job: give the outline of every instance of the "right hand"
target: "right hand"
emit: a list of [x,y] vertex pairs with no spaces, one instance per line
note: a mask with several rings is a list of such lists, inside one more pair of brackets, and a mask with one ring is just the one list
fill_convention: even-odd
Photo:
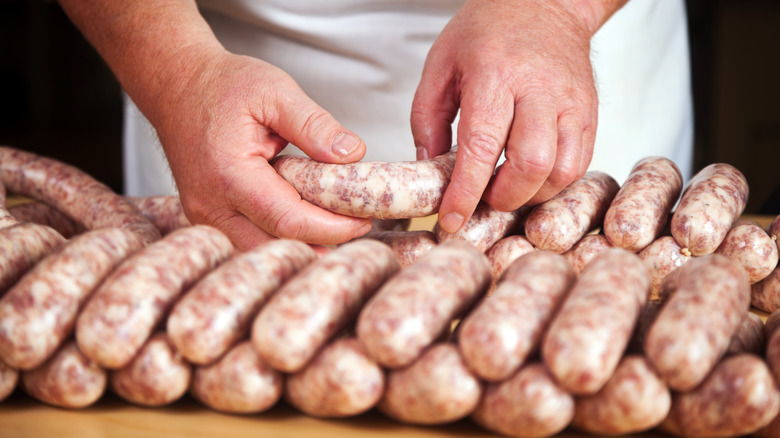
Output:
[[366,145],[359,137],[339,124],[331,115],[309,98],[292,78],[281,70],[261,60],[221,51],[198,57],[198,64],[190,77],[180,81],[181,87],[157,98],[158,105],[165,110],[155,111],[156,119],[152,120],[164,149],[179,192],[185,213],[191,222],[211,225],[224,231],[239,249],[250,248],[274,237],[289,238],[317,244],[339,244],[370,231],[371,221],[331,213],[302,200],[294,188],[278,175],[268,162],[290,142],[316,161],[343,163],[358,161],[365,153]]

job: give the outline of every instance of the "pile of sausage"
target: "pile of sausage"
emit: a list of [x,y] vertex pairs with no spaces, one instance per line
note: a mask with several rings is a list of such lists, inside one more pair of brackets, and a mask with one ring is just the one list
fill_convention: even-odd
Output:
[[[210,409],[232,413],[260,413],[283,400],[307,415],[325,418],[354,416],[374,409],[397,421],[419,425],[442,424],[466,418],[497,434],[522,437],[552,436],[568,428],[596,434],[621,435],[656,429],[678,436],[780,436],[780,280],[777,237],[780,215],[768,229],[739,219],[748,198],[748,183],[736,168],[718,162],[699,171],[684,188],[678,167],[665,158],[649,157],[638,162],[622,186],[605,173],[590,172],[544,204],[501,213],[483,204],[460,232],[407,231],[408,217],[435,213],[454,162],[454,155],[418,163],[326,165],[297,158],[292,168],[282,160],[274,163],[285,178],[299,180],[303,198],[334,211],[376,219],[373,232],[319,255],[303,242],[279,239],[242,253],[216,228],[189,224],[176,197],[124,198],[70,165],[11,148],[0,147],[0,205],[5,205],[5,190],[37,200],[0,211],[0,401],[19,386],[33,398],[60,407],[77,408],[96,403],[108,389],[129,402],[151,407],[171,404],[188,393]],[[351,174],[361,181],[346,194]],[[772,314],[764,322],[750,307]]]

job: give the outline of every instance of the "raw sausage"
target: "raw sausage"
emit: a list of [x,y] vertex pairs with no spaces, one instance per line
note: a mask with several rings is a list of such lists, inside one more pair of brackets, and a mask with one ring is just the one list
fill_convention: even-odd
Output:
[[445,232],[436,224],[433,231],[438,242],[442,243],[451,240],[461,240],[472,244],[483,252],[487,251],[497,242],[509,234],[521,227],[522,221],[528,214],[529,207],[522,207],[513,211],[505,212],[497,210],[484,202],[480,202],[472,215],[458,231],[454,233]]
[[381,162],[361,162],[346,164],[334,164],[318,162],[305,157],[285,155],[277,157],[272,163],[277,172],[295,188],[304,200],[333,212],[355,217],[385,219],[400,219],[426,216],[437,212],[445,189],[449,182],[454,167],[456,154],[454,150],[428,160],[389,163]]
[[385,367],[396,368],[411,364],[437,337],[449,331],[452,320],[467,309],[486,291],[490,281],[490,267],[486,256],[472,245],[461,241],[449,241],[437,246],[415,263],[401,271],[385,283],[363,308],[359,315],[356,328],[357,337],[370,353],[372,357]]
[[107,381],[107,372],[82,354],[74,341],[70,340],[62,345],[60,349],[41,366],[21,373],[21,386],[29,395],[38,400],[51,405],[66,408],[83,408],[96,402],[104,393]]
[[685,250],[670,236],[662,236],[638,253],[640,258],[650,272],[651,284],[650,299],[653,300],[660,298],[660,288],[663,281],[667,275],[687,262],[691,259],[690,254]]
[[9,213],[20,222],[30,222],[51,227],[61,234],[64,238],[70,238],[84,231],[84,226],[71,219],[58,210],[40,201],[35,201],[18,204],[8,209]]
[[53,252],[65,242],[64,237],[51,228],[43,225],[28,223],[23,223],[0,229],[0,296],[30,269],[47,255]]
[[83,353],[105,368],[116,369],[126,366],[143,345],[154,329],[163,319],[179,295],[206,273],[213,269],[232,254],[234,247],[226,236],[215,228],[203,225],[198,225],[180,229],[149,245],[120,264],[106,279],[89,299],[77,319],[75,332],[77,341]]
[[196,367],[190,392],[195,398],[208,407],[217,411],[228,413],[258,413],[268,410],[278,402],[282,394],[284,376],[263,362],[248,340],[237,344],[216,362],[208,366]]
[[281,287],[260,311],[253,323],[251,334],[252,342],[262,359],[277,370],[285,372],[295,372],[303,368],[322,346],[353,320],[366,300],[391,276],[401,268],[390,247],[380,242],[368,239],[361,239],[343,245],[323,256]]
[[371,232],[363,238],[370,238],[385,243],[391,248],[398,259],[402,267],[406,267],[414,263],[423,255],[429,252],[437,243],[435,235],[431,231],[425,230],[416,230],[412,231],[383,231]]
[[17,385],[19,378],[19,371],[16,369],[9,366],[0,359],[0,403],[13,393]]
[[743,174],[736,168],[726,163],[714,163],[700,170],[692,179],[684,192],[671,220],[671,232],[676,241],[684,248],[688,249],[692,255],[697,256],[713,253],[723,240],[735,221],[745,209],[749,193],[748,183]]
[[764,279],[751,285],[751,304],[758,309],[769,313],[773,313],[780,308],[780,266],[778,266]]
[[750,303],[750,288],[745,271],[737,263],[722,255],[713,254],[695,258],[674,271],[676,286],[650,328],[645,339],[645,353],[664,381],[675,391],[689,391],[701,383],[727,349],[732,337],[747,314]]
[[483,392],[483,385],[464,363],[455,344],[445,342],[433,345],[420,356],[417,360],[407,367],[388,372],[385,392],[378,406],[379,411],[391,418],[406,423],[431,425],[449,423],[465,417],[476,409]]
[[575,394],[582,395],[594,394],[608,381],[618,364],[626,348],[642,308],[646,303],[649,290],[649,274],[636,254],[620,248],[611,248],[596,256],[579,275],[575,284],[547,330],[541,350],[544,363],[564,388]]
[[746,270],[751,285],[765,278],[777,267],[779,258],[777,244],[762,227],[752,223],[744,223],[731,228],[718,248],[715,253],[724,255],[738,262]]
[[89,229],[108,227],[126,228],[140,235],[146,244],[161,238],[156,227],[150,222],[133,206],[102,183],[77,168],[47,157],[7,147],[0,147],[0,180],[12,192],[42,201],[52,206]]
[[578,275],[585,266],[597,255],[605,250],[614,247],[603,234],[589,234],[580,239],[574,246],[563,254],[574,270]]
[[144,243],[138,235],[128,230],[119,228],[102,228],[84,233],[67,242],[57,251],[49,255],[33,268],[0,299],[0,358],[10,365],[20,369],[30,369],[38,366],[50,356],[70,336],[79,310],[92,292],[100,283],[120,262],[133,253],[143,248]]
[[135,197],[125,197],[133,205],[159,230],[162,235],[166,235],[177,229],[192,225],[191,224],[184,213],[179,196],[171,196],[161,195],[159,196]]
[[479,305],[464,318],[458,329],[458,346],[469,368],[484,380],[499,381],[510,377],[522,364],[533,350],[537,347],[546,327],[571,287],[575,280],[575,273],[564,257],[551,251],[539,250],[522,256],[509,266],[494,292],[481,301]]
[[305,368],[298,372],[288,375],[285,381],[285,399],[296,408],[308,415],[320,418],[337,418],[357,415],[367,411],[378,403],[385,390],[385,374],[383,369],[371,358],[355,337],[345,337],[334,341],[322,349]]
[[678,167],[669,159],[662,157],[648,157],[641,160],[632,168],[628,177],[616,195],[605,215],[603,232],[612,245],[634,252],[640,251],[656,239],[665,226],[670,212],[680,195],[683,184],[682,176]]
[[485,389],[483,398],[471,417],[479,425],[491,431],[514,437],[544,437],[554,435],[565,429],[570,423],[574,415],[575,402],[572,396],[560,386],[546,368],[541,363],[531,363],[522,368],[510,378],[502,382],[488,384]]
[[656,374],[652,367],[642,355],[628,355],[623,358],[611,378],[599,392],[590,396],[579,397],[575,399],[575,413],[571,426],[595,435],[623,435],[649,430],[659,425],[668,414],[671,403],[671,394],[669,389]]
[[535,250],[532,244],[523,235],[512,235],[503,238],[490,248],[486,253],[492,269],[491,284],[487,294],[491,294],[495,289],[497,283],[509,265],[519,257]]
[[780,331],[777,330],[777,326],[780,314],[780,312],[775,312],[767,320],[765,331],[767,341],[765,355],[766,361],[773,375],[778,382],[780,382]]
[[285,239],[277,239],[236,255],[206,275],[178,300],[167,319],[167,332],[172,345],[190,362],[200,365],[212,363],[248,332],[252,321],[260,309],[278,288],[304,267],[316,259],[315,252],[303,242]]
[[700,385],[691,391],[674,394],[669,415],[661,426],[662,430],[679,436],[696,437],[729,436],[738,436],[750,434],[769,424],[780,413],[780,393],[766,365],[759,357],[749,354],[742,354],[724,358]]
[[619,188],[619,184],[610,175],[597,171],[589,171],[581,178],[568,186],[551,199],[534,207],[525,221],[525,234],[529,241],[540,249],[546,249],[559,253],[563,253],[567,251],[589,231],[599,226],[603,220],[606,211]]
[[767,339],[765,331],[765,325],[762,319],[757,315],[753,313],[748,313],[731,339],[726,354],[730,355],[742,353],[751,353],[763,357]]
[[192,366],[179,355],[167,339],[167,335],[163,332],[154,333],[126,367],[109,372],[109,387],[112,391],[125,400],[138,405],[155,407],[171,404],[183,396],[190,386],[192,371]]

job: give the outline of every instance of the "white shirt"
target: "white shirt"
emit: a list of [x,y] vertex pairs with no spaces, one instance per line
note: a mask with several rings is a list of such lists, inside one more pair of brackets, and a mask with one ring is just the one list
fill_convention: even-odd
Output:
[[[462,4],[464,0],[331,0],[324,2],[305,0],[203,0],[198,3],[202,13],[223,45],[232,52],[258,57],[289,73],[310,97],[366,142],[368,148],[364,161],[414,161],[415,153],[409,121],[412,100],[428,50],[441,30]],[[592,58],[599,95],[599,119],[594,156],[590,169],[605,171],[622,183],[633,165],[648,155],[664,155],[678,164],[687,180],[691,167],[693,123],[686,21],[683,0],[632,0],[620,10],[597,32],[592,41]],[[125,192],[135,196],[175,193],[175,188],[153,129],[130,101],[126,98],[125,127]]]

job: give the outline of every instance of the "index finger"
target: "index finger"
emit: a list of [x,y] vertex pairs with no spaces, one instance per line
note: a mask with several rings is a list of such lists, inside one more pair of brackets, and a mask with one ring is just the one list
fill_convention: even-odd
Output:
[[458,145],[457,157],[451,180],[444,193],[439,211],[439,225],[445,232],[455,233],[471,215],[475,209],[495,169],[496,164],[505,144],[514,112],[512,94],[507,92],[496,92],[497,88],[482,82],[474,86],[464,88],[461,101],[461,116],[457,131]]

